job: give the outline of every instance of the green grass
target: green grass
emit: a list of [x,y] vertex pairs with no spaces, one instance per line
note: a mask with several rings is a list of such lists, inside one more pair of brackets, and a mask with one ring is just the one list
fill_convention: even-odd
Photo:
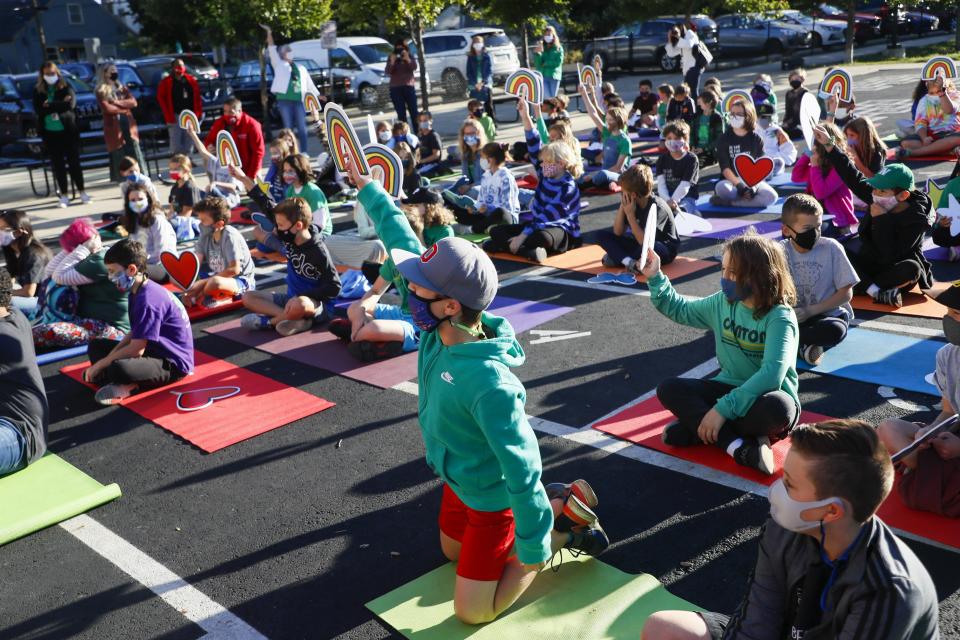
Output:
[[950,41],[910,48],[909,43],[902,43],[907,49],[907,58],[898,58],[892,57],[885,51],[870,54],[860,57],[856,57],[853,64],[874,64],[878,62],[905,63],[924,63],[930,58],[937,55],[956,56],[957,50],[954,40]]

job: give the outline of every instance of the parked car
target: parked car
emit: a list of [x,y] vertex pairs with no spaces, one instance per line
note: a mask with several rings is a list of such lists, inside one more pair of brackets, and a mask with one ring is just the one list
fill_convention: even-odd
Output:
[[[896,12],[898,28],[897,33],[901,35],[906,34],[915,34],[919,35],[931,33],[939,29],[939,18],[929,12],[909,10],[902,5],[896,4]],[[881,19],[881,35],[890,35],[892,31],[892,21],[890,17],[892,12],[890,5],[886,0],[872,0],[865,5],[863,11],[875,14]]]
[[59,64],[60,69],[71,73],[91,86],[95,85],[96,81],[97,64],[90,62],[82,61],[80,62],[67,62]]
[[[593,40],[585,45],[583,51],[583,59],[590,62],[596,54],[600,56],[604,68],[618,67],[622,69],[629,69],[641,65],[656,65],[665,71],[673,71],[679,68],[679,58],[666,55],[665,45],[668,31],[678,22],[683,20],[683,16],[664,16],[650,20],[624,25],[615,30],[610,36]],[[690,19],[695,26],[698,36],[715,55],[720,51],[717,34],[717,24],[706,15],[693,15]]]
[[758,15],[728,14],[716,18],[720,44],[725,55],[739,55],[760,52],[767,54],[777,54],[811,46],[812,34],[806,27],[770,19]]
[[[423,34],[424,57],[429,78],[439,78],[445,93],[451,98],[463,97],[467,90],[466,69],[467,57],[473,36],[479,35],[483,37],[487,51],[491,56],[494,81],[500,83],[520,67],[516,46],[501,29],[485,27],[428,32]],[[416,47],[412,41],[408,43],[413,56],[417,55]]]
[[[229,80],[235,96],[243,102],[245,111],[254,117],[264,121],[260,96],[260,68],[258,60],[240,62],[235,74]],[[333,88],[330,87],[328,70],[320,67],[315,61],[305,58],[295,58],[296,63],[305,67],[320,92],[332,100],[341,104],[345,103],[349,93],[350,79],[346,77],[337,77]],[[274,75],[272,67],[268,61],[265,70],[268,93],[268,112],[272,122],[280,122],[280,116],[275,104],[275,95],[268,91]]]
[[[855,24],[854,39],[858,44],[862,44],[867,40],[880,37],[881,33],[881,21],[879,17],[870,13],[858,12],[855,16]],[[847,22],[847,10],[830,4],[822,3],[809,12],[811,16],[820,19],[832,19]]]
[[[37,79],[37,73],[29,73],[7,76],[14,84],[19,100],[17,107],[19,118],[19,131],[12,140],[23,137],[33,137],[38,136],[37,117],[33,107],[33,94],[36,87]],[[74,89],[76,97],[77,127],[81,132],[102,129],[102,118],[99,107],[91,86],[66,71],[61,74]],[[39,147],[30,146],[31,153],[39,153]]]
[[819,19],[804,14],[797,10],[784,10],[775,16],[779,21],[799,26],[811,32],[811,46],[815,48],[826,48],[834,46],[843,47],[846,41],[846,35],[847,23],[839,20]]
[[921,2],[921,3],[906,6],[908,10],[922,15],[935,16],[938,20],[938,29],[948,32],[952,32],[956,30],[957,24],[957,14],[956,7],[950,4]]
[[[380,37],[340,37],[337,41],[337,47],[332,49],[323,49],[320,39],[304,40],[291,43],[293,53],[296,58],[312,59],[322,68],[331,68],[335,78],[346,78],[350,79],[349,95],[352,100],[359,100],[364,107],[370,108],[384,101],[388,95],[389,79],[384,72],[387,59],[394,46]],[[419,79],[420,69],[415,75]],[[427,79],[429,92],[429,73]]]

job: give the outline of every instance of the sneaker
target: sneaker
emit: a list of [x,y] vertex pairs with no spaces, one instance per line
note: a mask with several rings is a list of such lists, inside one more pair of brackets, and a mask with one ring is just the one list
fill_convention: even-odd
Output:
[[670,446],[685,447],[701,443],[700,438],[681,425],[679,421],[673,421],[665,426],[661,436],[662,442]]
[[277,333],[283,336],[289,336],[308,331],[313,327],[314,322],[314,318],[304,318],[306,319],[292,320],[283,320],[277,323],[276,328]]
[[802,359],[811,366],[816,366],[821,363],[824,353],[823,347],[816,345],[809,345],[802,348],[801,353]]
[[133,391],[137,385],[129,384],[109,384],[100,388],[95,395],[95,400],[102,405],[111,405],[119,403],[124,399],[131,396]]
[[953,246],[955,247],[948,247],[948,260],[951,262],[955,262],[960,261],[960,247]]
[[585,479],[578,479],[569,484],[561,483],[550,483],[545,486],[549,501],[558,498],[565,501],[570,494],[574,495],[582,502],[592,509],[596,508],[598,504],[598,499],[590,484]]
[[487,240],[482,243],[481,247],[485,252],[490,253],[496,253],[501,252],[499,248],[493,240]]
[[594,557],[601,555],[609,546],[610,542],[608,536],[598,522],[591,526],[578,529],[571,532],[571,539],[563,548],[569,550],[576,557],[584,553]]
[[548,256],[547,251],[542,247],[537,247],[531,250],[521,250],[520,254],[524,257],[536,263],[541,264],[545,262]]
[[583,501],[572,493],[567,496],[561,513],[556,516],[554,525],[554,529],[560,532],[569,532],[578,527],[590,526],[597,522],[598,517],[594,511]]
[[895,156],[898,161],[902,161],[909,157],[910,151],[903,147],[898,147],[895,153]]
[[80,192],[80,198],[82,203],[85,204],[89,204],[92,200],[92,198],[85,192]]
[[247,330],[268,330],[273,329],[269,316],[253,313],[245,314],[241,319],[241,327]]
[[402,342],[396,341],[377,342],[371,341],[353,341],[348,346],[348,351],[352,356],[361,361],[368,362],[380,360],[395,357],[403,353]]
[[902,297],[899,289],[895,288],[890,288],[892,289],[880,290],[875,296],[874,294],[873,299],[876,303],[893,307],[898,308],[902,307]]
[[616,268],[622,265],[618,264],[613,258],[608,255],[610,254],[604,254],[601,261],[603,266],[607,268]]
[[729,201],[726,200],[717,195],[712,195],[709,199],[710,206],[719,207],[725,207],[729,205]]
[[343,318],[335,318],[330,321],[327,328],[333,335],[342,340],[348,342],[351,340],[352,332],[352,323],[349,319]]
[[62,208],[66,208],[69,206],[70,202],[69,198],[67,196],[61,195],[59,198],[59,207]]
[[735,461],[742,466],[753,468],[767,475],[771,475],[775,472],[774,457],[769,438],[765,437],[755,438],[745,438],[744,443],[735,451],[733,456]]

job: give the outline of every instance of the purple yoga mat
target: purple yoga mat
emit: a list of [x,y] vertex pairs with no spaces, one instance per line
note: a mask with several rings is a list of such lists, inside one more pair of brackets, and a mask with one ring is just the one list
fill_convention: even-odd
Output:
[[779,239],[781,232],[781,224],[779,220],[769,220],[763,221],[738,218],[708,218],[713,227],[713,231],[706,233],[694,234],[689,237],[701,237],[724,240],[745,232],[750,226],[754,227],[759,234],[772,239]]
[[924,242],[922,248],[924,256],[929,260],[938,261],[948,261],[949,257],[949,252],[947,248],[936,246],[931,238],[927,237]]
[[[349,354],[344,343],[323,328],[286,337],[280,336],[272,331],[251,331],[240,328],[240,319],[207,328],[207,332],[248,346],[304,364],[322,369],[382,388],[389,388],[417,376],[417,352],[412,352],[390,359],[369,363],[360,362]],[[520,300],[498,295],[491,305],[490,311],[507,319],[517,334],[526,331],[570,312],[573,308]]]

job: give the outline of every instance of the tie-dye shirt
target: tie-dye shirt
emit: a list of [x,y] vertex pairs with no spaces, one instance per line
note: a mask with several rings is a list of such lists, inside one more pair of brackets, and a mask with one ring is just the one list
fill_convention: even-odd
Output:
[[[918,102],[915,119],[915,126],[918,130],[922,127],[926,127],[930,131],[938,133],[945,133],[960,131],[960,123],[957,112],[945,113],[942,108],[940,97],[936,96],[925,95]],[[960,93],[949,90],[948,95],[951,101],[960,109]]]

